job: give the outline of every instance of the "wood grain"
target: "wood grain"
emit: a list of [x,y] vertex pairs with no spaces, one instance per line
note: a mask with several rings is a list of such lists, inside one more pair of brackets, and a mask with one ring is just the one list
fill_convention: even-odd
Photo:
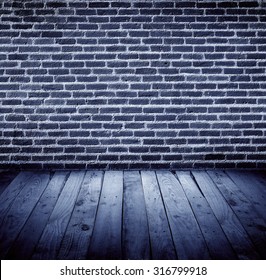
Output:
[[265,221],[266,221],[266,185],[258,180],[257,179],[252,173],[233,170],[234,171],[226,171],[226,172],[233,181],[241,190],[253,204],[256,210]]
[[224,231],[227,237],[235,251],[239,259],[256,259],[260,258],[255,249],[250,239],[242,225],[237,217],[233,211],[226,202],[224,198],[217,188],[212,180],[205,171],[191,171],[199,187],[209,204],[216,217]]
[[266,224],[264,220],[258,215],[254,206],[247,198],[243,193],[224,172],[220,171],[209,171],[208,173],[213,180],[227,202],[234,211],[244,227],[246,231],[249,235],[257,250],[260,254],[263,259],[266,259]]
[[0,256],[4,259],[159,259],[204,259],[210,257],[214,259],[265,259],[265,217],[264,204],[266,175],[262,172],[228,170],[224,171],[215,170],[203,171],[177,171],[173,175],[170,171],[95,171],[21,172],[8,184],[6,179],[1,181],[7,184],[0,196]]
[[212,259],[216,259],[220,260],[225,259],[236,259],[237,257],[226,237],[210,206],[205,198],[198,188],[195,182],[191,176],[189,171],[177,171],[176,175],[182,186],[185,192],[195,216],[198,222],[201,229],[203,235],[206,241]]
[[94,224],[101,190],[103,177],[103,171],[88,171],[85,176],[76,203],[69,223],[65,234],[60,247],[59,253],[57,257],[59,259],[86,259],[87,253],[89,247]]
[[18,195],[23,188],[24,188],[28,181],[34,174],[33,172],[20,172],[18,175],[2,193],[0,197],[0,227],[2,224],[3,220],[5,216],[12,204],[14,200]]
[[151,171],[142,171],[141,174],[143,188],[147,212],[149,227],[149,231],[151,244],[152,258],[155,259],[175,259],[177,258],[174,245],[172,239],[171,233],[168,222],[167,217],[160,192],[155,172]]
[[172,173],[168,171],[157,171],[156,173],[161,191],[169,222],[175,246],[177,253],[179,259],[210,259],[208,249],[197,222],[184,192],[180,184]]
[[102,191],[100,199],[94,228],[92,238],[91,244],[89,248],[88,257],[90,259],[121,259],[122,257],[121,237],[122,225],[122,208],[123,186],[123,171],[106,171],[103,182]]
[[56,258],[60,245],[62,239],[71,216],[76,199],[82,182],[86,171],[72,171],[59,197],[51,215],[41,237],[32,257],[34,259],[56,259]]
[[148,224],[143,190],[141,180],[140,173],[137,171],[124,171],[124,188],[123,211],[123,259],[150,259],[150,246]]
[[14,171],[0,171],[0,197],[3,192],[13,180],[18,174],[18,172]]
[[69,172],[57,171],[53,176],[47,187],[41,197],[36,206],[33,210],[29,218],[25,224],[19,235],[13,244],[7,256],[8,259],[30,259],[33,253],[34,249],[38,242],[53,210],[58,198],[61,191],[67,179]]
[[46,187],[50,179],[50,174],[47,172],[42,172],[31,176],[30,180],[26,181],[25,186],[16,197],[12,205],[4,217],[0,230],[0,254],[1,258],[5,256],[12,245],[14,239],[15,240],[22,228],[26,222],[32,211]]

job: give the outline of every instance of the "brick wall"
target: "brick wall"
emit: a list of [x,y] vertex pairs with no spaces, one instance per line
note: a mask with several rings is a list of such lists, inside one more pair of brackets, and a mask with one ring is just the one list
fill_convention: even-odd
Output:
[[266,168],[266,118],[265,114],[266,92],[266,6],[255,1],[186,1],[70,1],[5,1],[0,2],[0,168],[125,168]]

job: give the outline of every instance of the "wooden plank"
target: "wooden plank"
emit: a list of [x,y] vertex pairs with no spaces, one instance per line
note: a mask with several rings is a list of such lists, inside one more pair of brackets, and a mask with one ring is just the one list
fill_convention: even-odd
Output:
[[0,227],[2,224],[3,220],[5,216],[12,204],[14,200],[18,195],[19,193],[25,186],[29,180],[34,174],[33,172],[20,172],[18,175],[2,193],[0,197]]
[[15,199],[13,203],[3,220],[0,230],[0,254],[1,258],[5,256],[10,248],[13,242],[26,222],[32,211],[46,187],[50,179],[50,174],[47,172],[42,172],[31,177],[29,181],[27,181],[25,186],[18,195]]
[[246,232],[241,224],[239,220],[233,211],[227,203],[220,192],[217,188],[212,180],[206,172],[202,171],[193,171],[192,173],[198,185],[202,192],[212,209],[216,217],[219,222],[232,246],[237,254],[239,259],[259,259],[260,257],[256,252],[255,248]]
[[[192,178],[189,171],[177,171],[176,175],[182,186],[185,192],[191,206],[201,229],[203,235],[205,239],[211,255],[212,259],[216,259],[221,260],[223,259],[228,260],[237,258],[235,253],[227,239],[212,210],[210,206],[207,201],[198,188],[195,182]],[[193,236],[191,238],[193,241]]]
[[3,192],[14,179],[18,174],[20,172],[10,171],[0,171],[0,197]]
[[151,243],[152,259],[175,259],[177,258],[169,226],[163,203],[158,184],[155,172],[151,171],[142,171],[141,173],[142,183],[143,187],[148,219],[150,239]]
[[150,248],[149,233],[147,217],[145,205],[144,195],[142,186],[140,174],[138,171],[125,171],[124,174],[124,188],[123,211],[123,259],[133,259],[137,260],[144,259],[150,259]]
[[266,192],[266,177],[262,177],[265,176],[266,176],[266,174],[265,174],[261,172],[251,171],[245,170],[247,171],[239,170],[235,170],[231,172],[235,174],[236,174],[242,178],[242,182],[246,182],[245,186],[248,185],[252,186],[252,190],[255,189],[255,191],[263,195],[263,198],[265,198]]
[[60,193],[67,179],[69,172],[56,172],[53,176],[47,187],[41,197],[38,203],[21,231],[18,237],[15,241],[7,256],[8,259],[30,259],[33,253],[34,249],[38,242],[57,201]]
[[63,239],[61,245],[57,259],[86,259],[86,257],[90,242],[95,220],[101,189],[103,176],[103,172],[99,171],[88,171],[85,176],[72,215],[65,234]]
[[265,185],[261,184],[251,173],[247,172],[248,171],[244,172],[233,170],[235,171],[226,171],[226,172],[233,181],[241,190],[254,205],[257,211],[266,222],[266,190]]
[[169,222],[177,254],[179,259],[210,259],[208,249],[198,224],[192,211],[190,205],[184,192],[180,184],[172,173],[168,171],[157,171],[156,173],[161,191]]
[[121,259],[122,257],[121,239],[122,221],[122,207],[123,185],[123,171],[106,171],[105,173],[100,200],[93,232],[91,244],[89,248],[88,254],[88,258],[93,259]]
[[266,170],[260,170],[256,171],[253,171],[256,175],[260,177],[260,180],[265,187],[266,187]]
[[266,259],[266,224],[264,220],[258,215],[253,205],[242,192],[224,172],[220,171],[209,171],[208,173],[230,206],[238,217],[254,244],[257,250],[260,254],[263,259]]
[[63,237],[74,207],[79,190],[85,174],[85,171],[72,171],[59,197],[51,215],[40,239],[40,240],[32,257],[34,259],[56,259],[57,254]]
[[239,172],[241,175],[242,173],[245,178],[249,178],[249,180],[252,180],[255,184],[255,186],[259,189],[257,190],[264,194],[265,196],[266,192],[266,172],[247,171],[241,171]]

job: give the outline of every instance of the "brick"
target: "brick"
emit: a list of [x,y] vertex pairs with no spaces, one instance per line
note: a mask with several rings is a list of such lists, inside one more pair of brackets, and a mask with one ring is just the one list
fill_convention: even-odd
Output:
[[125,22],[129,22],[131,17],[127,16],[117,16],[113,17],[110,17],[110,21],[111,23],[114,22],[124,23]]
[[119,15],[138,15],[139,13],[140,12],[136,9],[119,9]]
[[67,4],[66,3],[58,2],[54,1],[56,2],[51,2],[46,4],[48,8],[49,7],[54,8],[58,8],[67,7]]
[[243,2],[245,1],[239,3],[239,5],[240,8],[245,8],[258,7],[259,5],[259,3],[254,1],[250,2]]
[[40,9],[44,8],[44,3],[40,3],[34,2],[30,3],[32,2],[29,2],[25,3],[25,8],[33,9],[34,8]]
[[149,75],[156,74],[156,69],[154,68],[137,68],[136,71],[137,76],[139,74]]
[[[1,101],[0,118],[1,136],[10,141],[1,144],[8,145],[10,156],[4,153],[2,159],[21,160],[20,168],[33,167],[40,168],[141,168],[224,168],[265,166],[261,152],[265,151],[265,103],[264,92],[266,85],[263,80],[265,71],[265,11],[254,2],[211,1],[207,2],[185,1],[148,2],[78,1],[71,2],[49,1],[45,4],[34,2],[6,2],[2,11],[0,37],[0,95]],[[61,161],[57,165],[53,160]]]
[[24,19],[25,22],[44,22],[45,20],[45,18],[40,16],[25,16]]
[[111,7],[118,8],[130,8],[131,7],[131,3],[121,2],[111,2],[110,5],[111,3]]
[[93,3],[89,3],[89,8],[108,8],[109,6],[109,2],[95,2]]

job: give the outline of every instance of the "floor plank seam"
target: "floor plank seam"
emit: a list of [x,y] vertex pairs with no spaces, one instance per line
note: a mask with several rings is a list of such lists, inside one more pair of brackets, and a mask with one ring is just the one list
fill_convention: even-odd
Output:
[[38,171],[34,172],[22,171],[15,174],[6,174],[0,180],[0,257],[6,259],[204,259],[266,259],[266,173],[262,171],[214,170],[182,170],[178,171],[156,170],[106,170]]
[[[164,208],[164,210],[166,214],[168,224],[170,232],[172,239],[173,241],[173,234],[169,221],[169,217],[167,211],[166,206],[163,195],[162,194],[162,193],[159,181],[158,180],[158,176],[156,171],[155,171],[157,183],[159,188],[160,194],[161,195]],[[174,240],[173,243],[174,246],[173,246],[175,250],[175,253],[177,257],[177,259],[179,259],[179,255],[177,251],[176,247],[174,243]]]

